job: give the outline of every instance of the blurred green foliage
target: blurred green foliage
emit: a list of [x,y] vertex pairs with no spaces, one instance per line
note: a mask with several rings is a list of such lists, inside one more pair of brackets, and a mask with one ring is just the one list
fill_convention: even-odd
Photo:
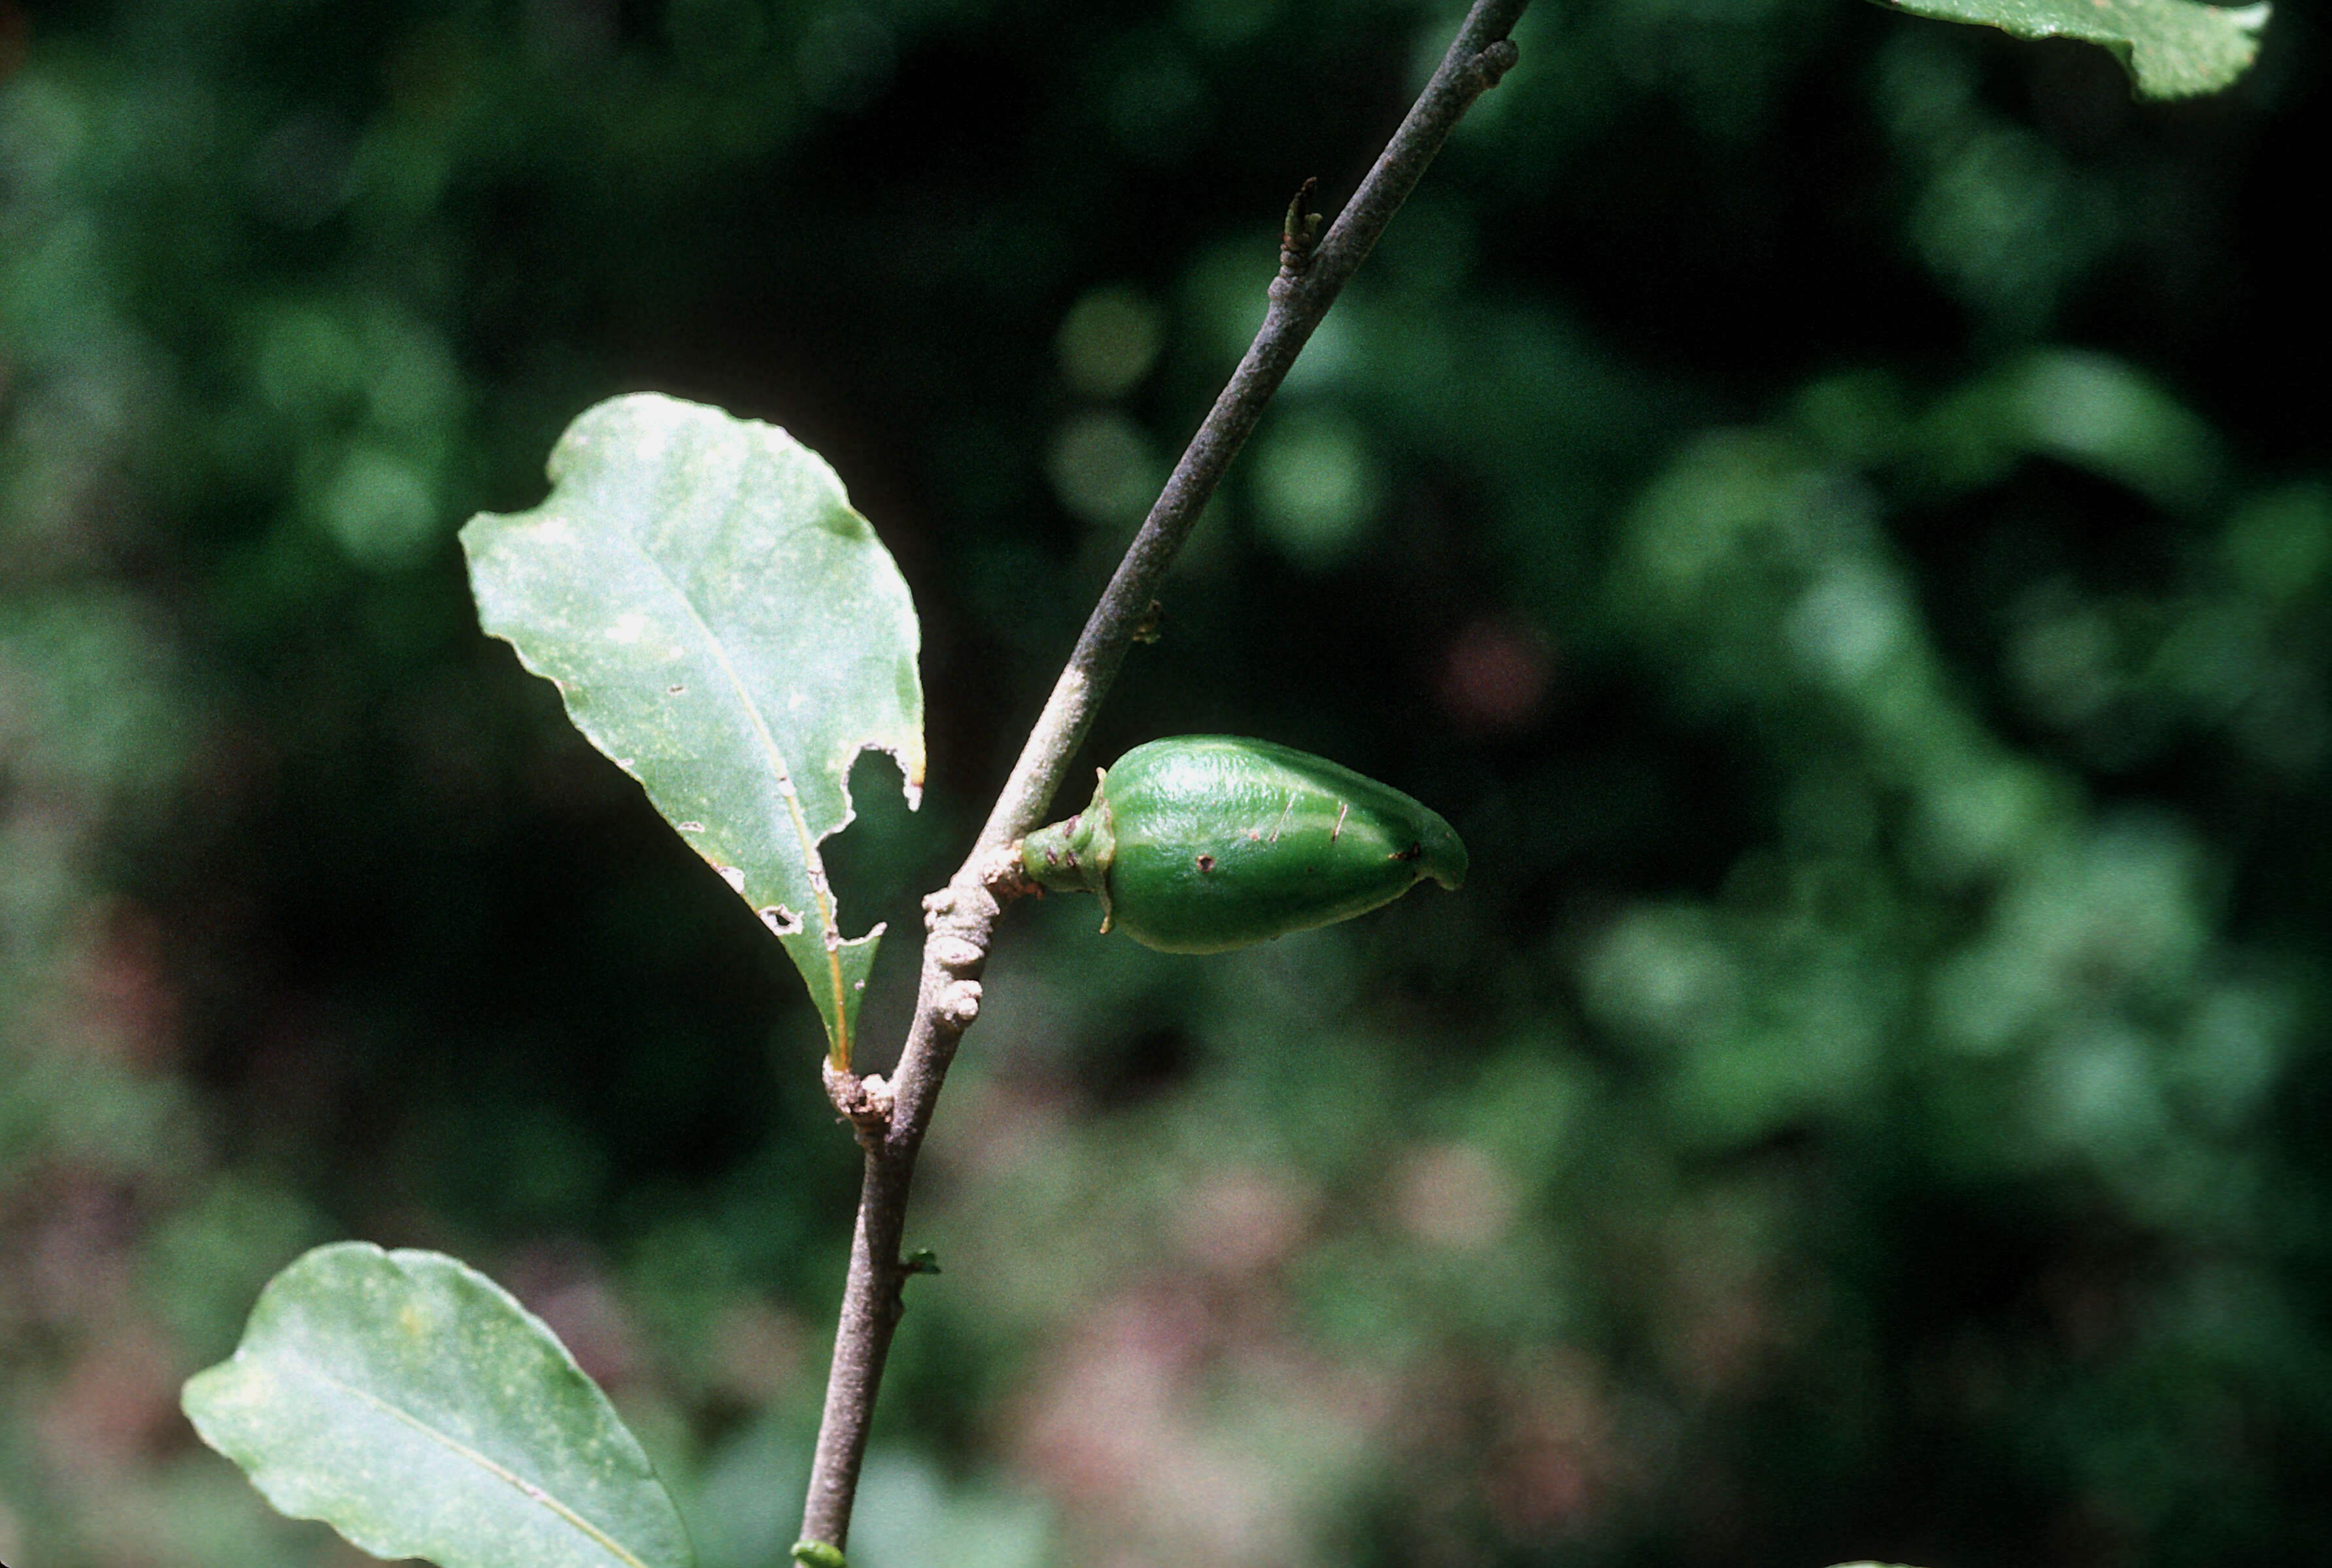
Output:
[[[946,1271],[917,1281],[878,1429],[853,1562],[904,1564],[2191,1563],[2309,1556],[2332,1524],[2332,1171],[2326,1159],[2332,492],[2319,397],[2327,300],[2308,226],[2326,127],[2318,24],[2288,7],[2232,93],[2140,107],[2105,54],[1811,0],[1607,0],[1527,14],[1521,67],[1479,106],[1314,344],[1190,552],[1094,738],[1095,761],[1161,732],[1248,731],[1336,757],[1444,810],[1477,855],[1467,890],[1212,961],[1099,941],[1073,900],[1015,915],[937,1130],[912,1229]],[[902,562],[924,617],[932,789],[913,817],[863,762],[862,823],[830,846],[850,905],[912,939],[916,899],[960,855],[1128,529],[1258,319],[1287,196],[1305,175],[1347,193],[1454,22],[1415,0],[1161,0],[1100,11],[961,0],[124,1],[0,12],[0,1560],[40,1566],[346,1562],[321,1528],[278,1520],[177,1415],[177,1381],[223,1354],[267,1274],[319,1239],[443,1246],[483,1267],[559,1329],[669,1468],[710,1568],[779,1563],[793,1531],[855,1186],[855,1152],[817,1089],[818,1027],[762,930],[473,622],[452,531],[472,512],[531,506],[557,431],[603,395],[655,387],[782,423],[833,461]],[[871,1051],[904,1018],[913,942],[894,939],[865,1008]]]

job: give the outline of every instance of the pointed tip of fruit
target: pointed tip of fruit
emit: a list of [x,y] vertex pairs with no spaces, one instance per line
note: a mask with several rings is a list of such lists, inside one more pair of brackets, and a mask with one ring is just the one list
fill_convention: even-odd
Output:
[[1469,858],[1463,842],[1447,822],[1434,815],[1423,841],[1423,853],[1420,858],[1420,875],[1435,881],[1445,889],[1455,891],[1462,885],[1469,871]]

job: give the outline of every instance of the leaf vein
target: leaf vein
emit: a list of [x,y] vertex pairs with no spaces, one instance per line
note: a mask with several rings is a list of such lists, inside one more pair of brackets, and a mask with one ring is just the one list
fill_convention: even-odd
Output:
[[299,1371],[319,1382],[351,1395],[397,1420],[506,1483],[520,1495],[554,1513],[620,1561],[636,1568],[648,1568],[645,1561],[564,1501],[458,1439],[365,1388],[344,1381],[311,1364],[294,1363]]

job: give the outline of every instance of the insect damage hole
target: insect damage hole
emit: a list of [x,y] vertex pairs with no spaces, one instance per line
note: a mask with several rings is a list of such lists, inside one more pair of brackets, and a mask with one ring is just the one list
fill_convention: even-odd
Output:
[[1210,854],[1199,854],[1196,859],[1196,866],[1200,873],[1210,873],[1216,866],[1216,858]]

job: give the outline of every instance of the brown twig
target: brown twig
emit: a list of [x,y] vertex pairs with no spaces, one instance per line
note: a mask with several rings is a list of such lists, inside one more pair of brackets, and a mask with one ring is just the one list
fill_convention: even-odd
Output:
[[1306,185],[1292,206],[1265,322],[1197,433],[1099,600],[968,859],[945,889],[925,900],[927,936],[916,1014],[892,1082],[829,1073],[829,1093],[854,1126],[865,1152],[865,1173],[853,1250],[800,1538],[840,1550],[846,1544],[866,1436],[910,1267],[902,1254],[904,1213],[914,1166],[947,1068],[980,1002],[980,982],[995,923],[1007,903],[1029,891],[1011,848],[1043,816],[1130,645],[1141,635],[1167,568],[1301,349],[1467,108],[1516,61],[1508,35],[1528,0],[1477,0],[1443,62],[1337,221],[1313,244]]

